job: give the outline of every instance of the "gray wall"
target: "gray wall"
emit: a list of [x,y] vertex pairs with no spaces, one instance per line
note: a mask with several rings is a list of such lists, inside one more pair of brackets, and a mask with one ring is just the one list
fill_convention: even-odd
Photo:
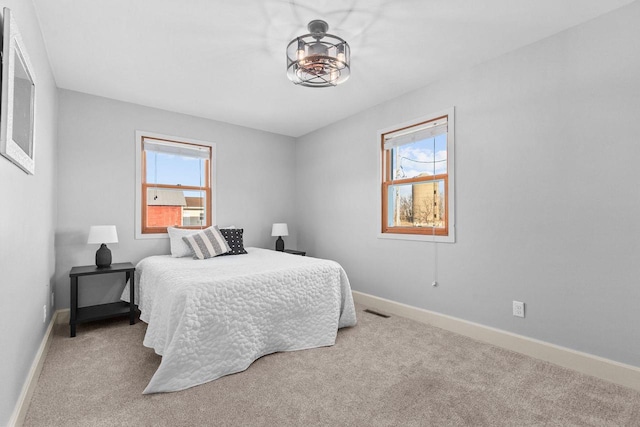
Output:
[[[275,240],[271,236],[271,225],[275,222],[288,222],[291,236],[286,238],[288,247],[295,247],[296,222],[294,216],[295,151],[293,138],[94,96],[66,90],[59,90],[59,193],[58,227],[56,234],[56,295],[58,308],[69,307],[69,271],[72,266],[93,264],[97,245],[86,245],[90,225],[113,224],[117,226],[119,243],[108,245],[112,252],[113,262],[137,262],[145,256],[169,253],[169,239],[135,239],[135,131],[140,130],[216,143],[217,151],[217,192],[214,212],[217,224],[245,228],[245,246],[273,247]],[[122,280],[108,275],[92,281],[92,287],[82,287],[79,298],[81,305],[108,302],[118,298],[118,287],[108,286],[107,282]]]
[[[638,187],[640,179],[640,1],[622,9],[366,111],[299,139],[296,146],[298,246],[312,255],[338,260],[345,268],[355,290],[464,319],[640,367],[640,341],[638,337],[640,290],[640,193]],[[378,149],[377,130],[452,106],[456,107],[456,177],[457,243],[447,244],[378,239]],[[526,302],[525,320],[511,315],[512,299]],[[431,287],[437,265],[439,288]]]
[[[54,273],[54,232],[56,221],[56,164],[57,92],[32,2],[23,0],[7,0],[1,6],[10,8],[21,34],[37,80],[36,94],[35,175],[28,175],[4,157],[0,156],[0,268],[2,295],[0,299],[0,382],[0,425],[7,425],[12,414],[50,319],[51,314],[50,297]],[[43,323],[43,305],[47,305],[47,316]]]

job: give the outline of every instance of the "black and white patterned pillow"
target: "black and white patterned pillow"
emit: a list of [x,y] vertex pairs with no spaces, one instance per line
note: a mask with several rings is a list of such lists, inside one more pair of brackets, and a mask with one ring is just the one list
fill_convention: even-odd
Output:
[[220,232],[226,240],[230,249],[230,251],[222,255],[233,255],[248,254],[243,245],[243,229],[221,229]]
[[191,248],[194,258],[201,259],[211,258],[228,252],[230,249],[225,239],[220,232],[217,226],[213,226],[196,233],[182,237],[183,241]]

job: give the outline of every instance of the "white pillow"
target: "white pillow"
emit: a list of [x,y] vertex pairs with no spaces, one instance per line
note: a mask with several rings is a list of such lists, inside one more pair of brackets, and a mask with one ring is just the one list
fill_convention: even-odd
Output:
[[192,252],[190,247],[183,241],[182,237],[190,235],[198,232],[201,230],[187,229],[182,229],[174,227],[168,227],[167,229],[170,240],[171,254],[172,257],[179,257],[192,256]]
[[[167,228],[170,240],[170,248],[172,257],[181,257],[192,256],[192,251],[190,247],[183,241],[182,237],[197,233],[202,230],[194,229],[185,229],[173,227],[169,227]],[[236,229],[236,225],[229,225],[231,226],[223,227],[223,229]]]
[[222,235],[217,226],[212,226],[196,233],[182,237],[183,241],[191,248],[194,259],[199,259],[201,260],[215,257],[221,255],[230,251],[230,248],[224,236]]

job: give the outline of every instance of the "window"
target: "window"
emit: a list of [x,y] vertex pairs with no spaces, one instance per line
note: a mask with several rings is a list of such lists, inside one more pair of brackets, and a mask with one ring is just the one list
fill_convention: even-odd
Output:
[[168,226],[199,229],[212,225],[212,183],[211,176],[214,148],[213,144],[190,141],[179,138],[156,135],[137,131],[138,168],[137,175],[137,217],[136,238],[166,236]]
[[454,242],[453,151],[453,108],[448,111],[403,124],[380,132],[382,168],[381,203],[381,237],[400,238],[415,240],[430,240],[448,242]]

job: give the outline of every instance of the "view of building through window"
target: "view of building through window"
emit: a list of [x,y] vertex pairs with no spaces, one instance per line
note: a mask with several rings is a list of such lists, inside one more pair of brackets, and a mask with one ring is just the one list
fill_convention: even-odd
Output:
[[204,193],[191,191],[162,189],[156,188],[147,188],[147,226],[152,227],[166,227],[170,225],[177,226],[198,226],[205,225],[205,217],[206,197]]

